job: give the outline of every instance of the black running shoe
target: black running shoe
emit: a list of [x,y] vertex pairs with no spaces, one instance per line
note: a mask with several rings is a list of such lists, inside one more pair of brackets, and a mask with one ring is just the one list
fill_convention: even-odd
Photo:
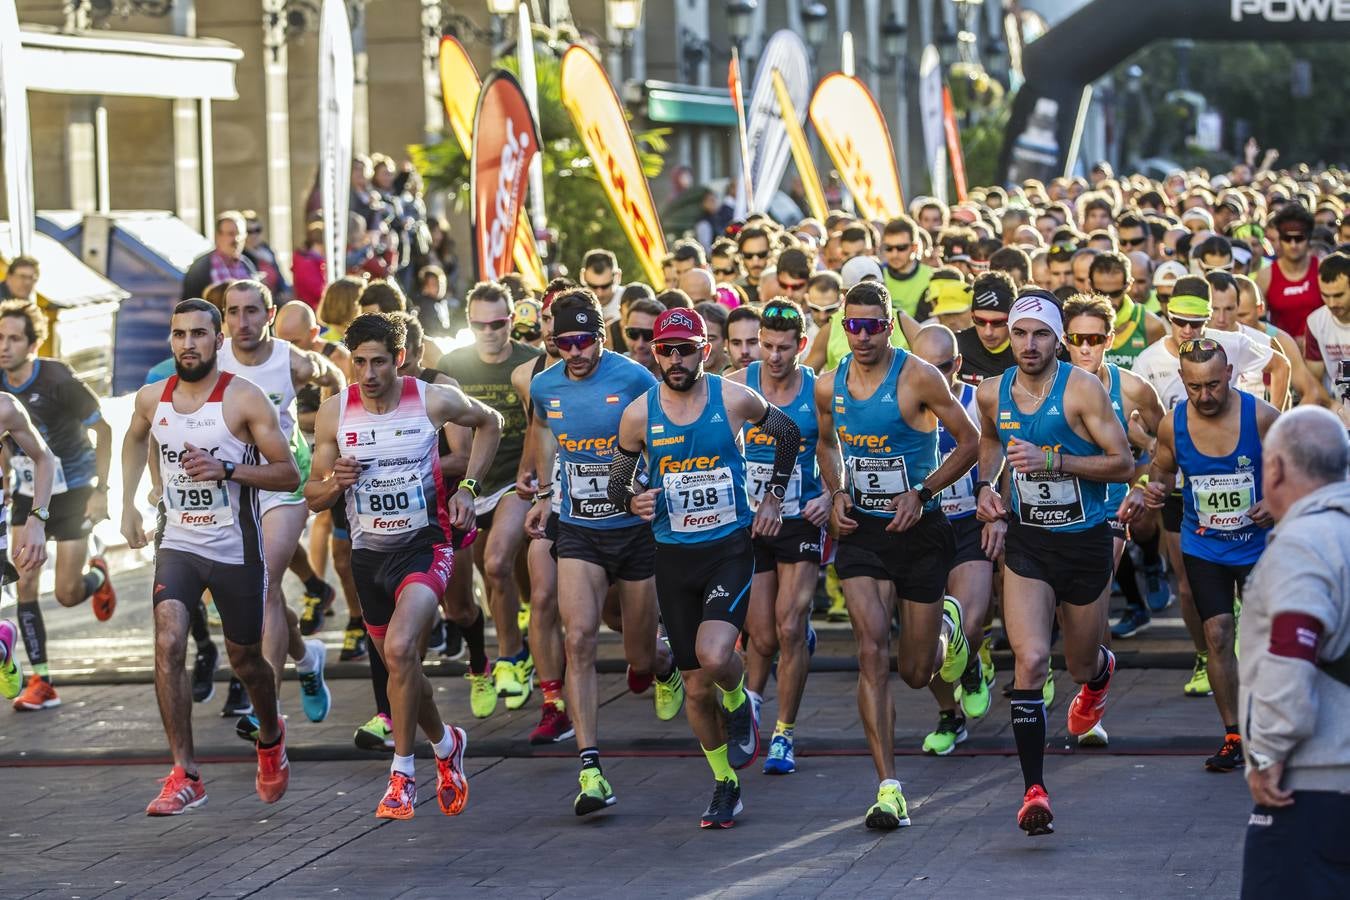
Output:
[[1216,753],[1205,761],[1205,767],[1208,771],[1217,772],[1229,772],[1243,766],[1245,761],[1242,740],[1239,734],[1227,734],[1224,743]]
[[719,780],[716,784],[712,799],[700,822],[700,827],[705,829],[716,828],[730,828],[735,826],[735,817],[743,811],[739,782],[731,780]]
[[344,641],[340,651],[339,660],[344,662],[365,660],[368,656],[368,643],[367,634],[362,626],[344,629]]
[[737,770],[746,768],[753,764],[759,753],[760,745],[758,711],[748,691],[745,700],[735,711],[724,711],[727,723],[727,737],[728,761],[732,768]]
[[323,587],[319,595],[314,595],[307,592],[302,601],[303,607],[299,620],[301,633],[305,636],[311,636],[320,630],[324,616],[330,612],[336,597],[336,590],[325,581]]
[[438,617],[430,632],[428,641],[427,654],[442,654],[447,648],[447,621]]
[[458,625],[451,621],[445,620],[445,632],[446,644],[445,649],[441,651],[443,657],[453,661],[463,660],[467,655],[467,648],[464,642],[463,635]]
[[237,678],[231,677],[227,693],[227,698],[221,713],[221,717],[236,717],[253,713],[253,706],[248,695],[247,691],[243,685]]
[[214,694],[214,677],[219,657],[219,651],[213,641],[198,646],[195,658],[192,675],[192,687],[193,699],[195,703],[202,703],[211,699]]

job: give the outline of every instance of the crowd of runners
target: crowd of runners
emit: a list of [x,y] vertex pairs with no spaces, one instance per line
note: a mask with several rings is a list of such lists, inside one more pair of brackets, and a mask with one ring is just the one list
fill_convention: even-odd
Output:
[[[345,606],[341,661],[369,661],[373,701],[355,744],[393,754],[377,817],[413,817],[418,731],[433,745],[439,808],[456,816],[470,796],[463,760],[473,723],[446,724],[422,664],[429,653],[463,658],[472,716],[539,706],[531,744],[576,743],[579,768],[575,815],[590,816],[617,802],[604,765],[595,659],[602,628],[620,632],[630,690],[650,694],[659,720],[685,715],[714,776],[701,827],[730,828],[743,808],[744,771],[796,772],[796,722],[816,641],[812,613],[850,624],[857,644],[858,706],[878,785],[865,825],[890,830],[911,823],[896,764],[891,652],[904,686],[932,693],[934,725],[921,749],[947,756],[995,709],[994,649],[1011,649],[1013,669],[1002,676],[1024,785],[1015,820],[1031,836],[1054,831],[1044,759],[1056,652],[1078,691],[1061,709],[1081,745],[1104,746],[1115,643],[1131,640],[1175,603],[1195,649],[1195,666],[1176,694],[1214,697],[1216,748],[1203,767],[1223,774],[1244,764],[1237,695],[1241,592],[1273,522],[1262,497],[1262,440],[1282,412],[1301,404],[1329,408],[1350,426],[1350,183],[1338,170],[1271,172],[1240,165],[1226,175],[1180,171],[1160,183],[1096,167],[1090,177],[978,190],[956,206],[918,197],[908,216],[872,223],[841,213],[787,224],[752,215],[706,246],[683,239],[665,261],[665,291],[625,277],[612,251],[598,248],[536,298],[515,277],[476,284],[464,299],[472,342],[442,354],[393,282],[345,277],[328,286],[316,312],[301,301],[279,306],[260,281],[226,281],[176,305],[166,331],[173,358],[139,391],[121,448],[122,532],[131,548],[154,544],[155,691],[174,764],[146,813],[177,815],[208,799],[193,747],[191,705],[212,700],[218,666],[232,670],[223,712],[257,749],[257,794],[271,804],[287,791],[284,669],[294,662],[304,717],[323,722],[331,707],[320,628]],[[17,579],[17,620],[0,622],[0,687],[18,711],[35,713],[61,703],[50,672],[37,582],[54,539],[55,602],[112,617],[117,600],[106,562],[88,551],[91,524],[107,516],[114,436],[94,396],[59,361],[37,358],[47,320],[31,302],[0,304],[0,426],[9,434],[8,575]],[[288,568],[305,588],[303,598],[283,594]],[[158,521],[140,519],[147,485]]]

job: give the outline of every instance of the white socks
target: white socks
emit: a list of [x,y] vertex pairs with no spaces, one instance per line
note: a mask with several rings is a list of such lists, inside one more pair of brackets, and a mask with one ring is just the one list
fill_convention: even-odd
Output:
[[438,741],[431,742],[435,754],[438,759],[445,759],[449,757],[456,748],[457,741],[456,736],[451,726],[445,724],[442,738]]
[[415,755],[400,756],[395,754],[390,768],[391,774],[396,773],[400,773],[410,778],[415,778]]

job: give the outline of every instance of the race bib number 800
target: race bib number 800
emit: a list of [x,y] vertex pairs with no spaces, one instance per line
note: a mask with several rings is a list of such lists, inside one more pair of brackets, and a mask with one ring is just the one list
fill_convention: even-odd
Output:
[[425,528],[429,520],[419,472],[414,471],[393,473],[382,473],[374,477],[363,478],[356,486],[355,496],[359,526],[364,531],[371,534],[397,534]]

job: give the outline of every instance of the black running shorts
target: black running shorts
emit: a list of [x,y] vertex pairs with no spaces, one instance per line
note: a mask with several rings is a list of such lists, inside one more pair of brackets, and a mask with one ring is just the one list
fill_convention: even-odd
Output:
[[974,514],[957,519],[950,519],[955,541],[955,556],[952,563],[952,569],[967,562],[990,562],[982,547],[983,523]]
[[399,595],[407,585],[415,583],[426,585],[440,598],[444,595],[453,572],[454,552],[450,543],[418,546],[395,552],[354,549],[352,555],[352,572],[366,628],[371,635],[382,639],[394,612]]
[[655,570],[656,546],[650,525],[644,522],[615,529],[600,529],[560,522],[555,548],[558,559],[574,559],[595,565],[603,569],[610,584],[620,581],[638,582],[652,577]]
[[655,554],[655,576],[659,608],[677,667],[683,671],[701,668],[695,650],[699,626],[705,621],[725,621],[740,631],[744,626],[754,568],[753,551],[748,530],[742,530],[719,540],[702,544],[657,544]]
[[332,534],[333,538],[344,541],[350,542],[350,531],[347,515],[345,494],[330,510],[333,529]]
[[1179,490],[1168,495],[1161,510],[1162,525],[1165,531],[1176,534],[1180,533],[1183,517],[1183,499]]
[[855,532],[840,537],[835,562],[836,571],[841,581],[859,576],[894,582],[898,599],[928,604],[938,602],[945,596],[947,579],[952,568],[956,550],[955,538],[951,524],[941,509],[926,510],[917,523],[905,532],[893,533],[885,530],[888,519],[857,513],[854,517],[859,524]]
[[[81,541],[87,539],[93,524],[86,519],[87,504],[94,490],[93,486],[84,486],[53,495],[48,505],[50,516],[45,529],[48,539],[58,541]],[[12,495],[10,519],[13,528],[24,525],[32,509],[32,497],[17,493]]]
[[1237,565],[1220,563],[1188,554],[1183,554],[1183,561],[1196,609],[1202,622],[1221,615],[1234,615],[1234,598],[1241,595],[1246,581],[1256,563]]
[[779,533],[772,537],[761,536],[753,538],[755,573],[776,571],[777,563],[790,564],[801,562],[810,562],[818,566],[821,564],[823,545],[823,532],[821,528],[802,518],[783,519]]
[[169,600],[177,601],[186,608],[200,600],[208,589],[221,619],[222,632],[227,641],[242,645],[258,644],[261,640],[267,583],[265,566],[221,563],[196,554],[174,549],[158,548],[156,552],[153,588],[153,606]]
[[1057,602],[1078,606],[1088,605],[1099,598],[1112,579],[1114,567],[1114,547],[1110,529],[1105,521],[1085,530],[1069,532],[1059,532],[1026,525],[1015,520],[1009,523],[1005,544],[1005,564],[1009,570],[1022,577],[1043,582],[1051,587]]

